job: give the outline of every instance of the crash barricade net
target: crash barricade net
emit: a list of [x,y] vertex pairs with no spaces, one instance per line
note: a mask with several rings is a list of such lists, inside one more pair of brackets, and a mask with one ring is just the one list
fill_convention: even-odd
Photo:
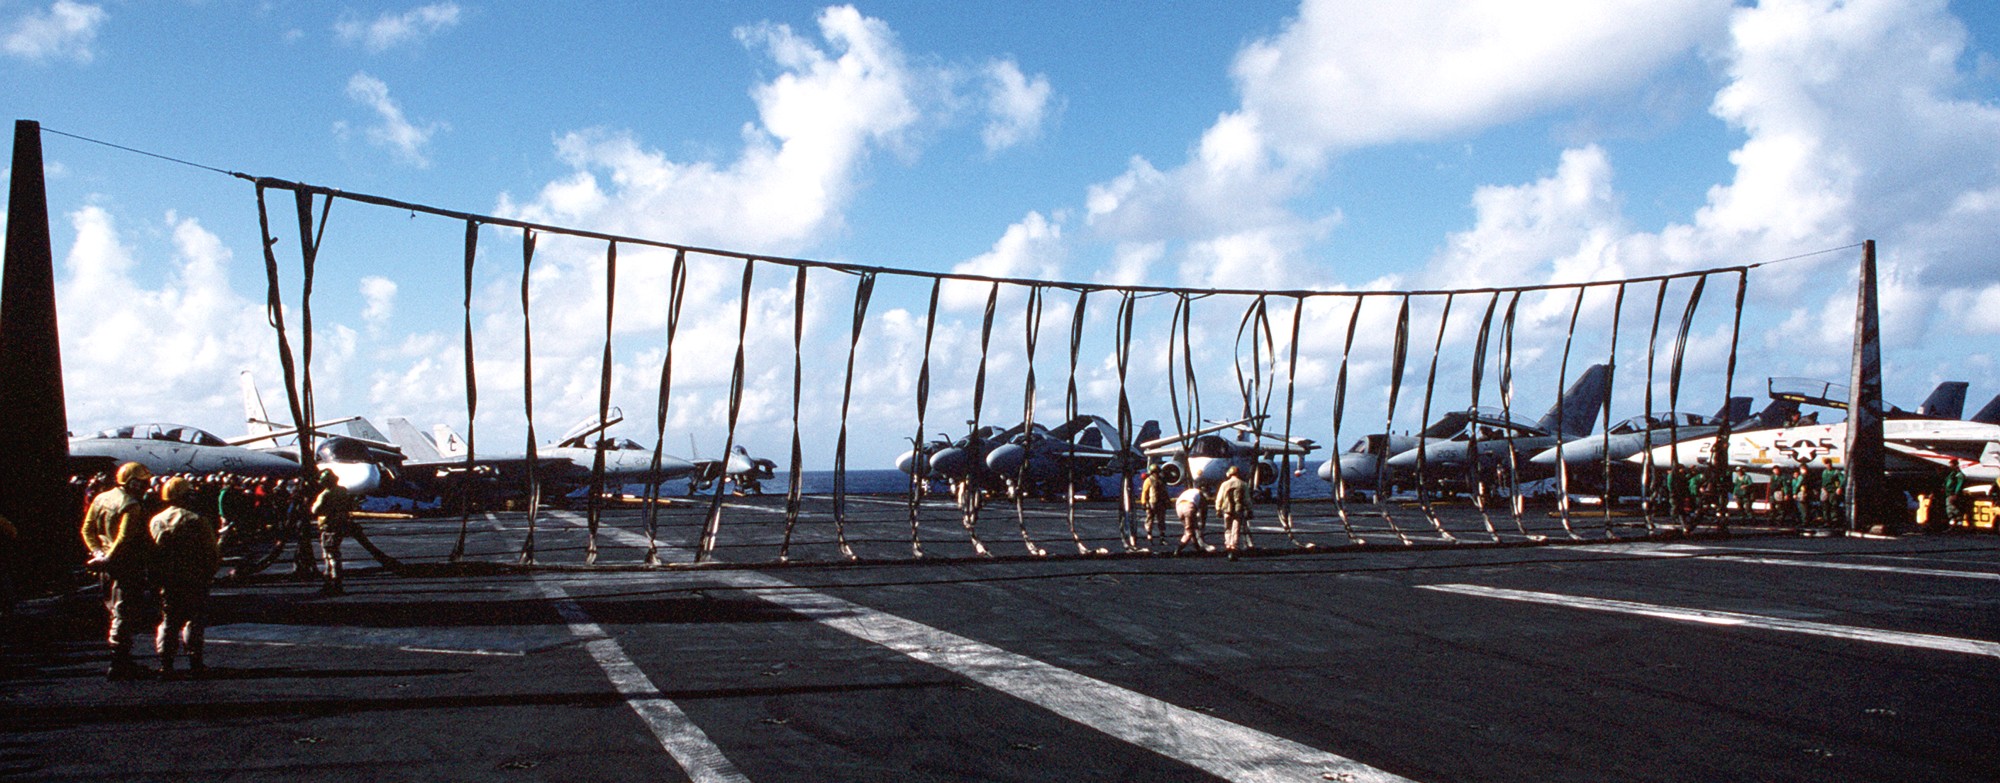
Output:
[[[283,180],[235,174],[255,187],[269,316],[292,420],[315,422],[315,282],[346,243],[338,225],[349,211],[386,211],[449,226],[459,239],[463,441],[430,438],[441,459],[389,466],[440,501],[444,515],[427,530],[449,537],[448,559],[556,567],[867,561],[936,557],[1035,557],[1172,551],[1183,541],[1179,499],[1211,507],[1231,467],[1253,501],[1245,535],[1258,550],[1609,540],[1766,522],[1761,504],[1744,501],[1719,459],[1733,429],[1756,424],[1733,404],[1745,303],[1757,262],[1614,280],[1442,290],[1252,290],[1033,280],[777,257],[465,212]],[[627,406],[650,404],[650,446],[606,436]],[[543,441],[550,410],[592,423],[556,445]],[[587,340],[595,356],[537,374],[537,359]],[[300,431],[302,469],[315,472],[315,439],[333,436],[309,426]],[[513,311],[493,306],[502,279],[519,294]],[[1202,552],[1217,536],[1205,528],[1187,548]],[[582,288],[574,270],[598,276]]]

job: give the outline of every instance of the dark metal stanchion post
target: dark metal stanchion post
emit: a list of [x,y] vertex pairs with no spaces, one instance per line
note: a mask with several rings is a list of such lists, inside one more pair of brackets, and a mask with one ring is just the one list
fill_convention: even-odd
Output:
[[82,562],[83,553],[65,495],[65,477],[68,452],[66,416],[53,277],[53,263],[39,123],[19,119],[15,129],[3,279],[0,283],[0,412],[0,447],[8,456],[0,461],[0,512],[15,524],[20,536],[13,563],[0,563],[0,568],[19,569],[22,588],[47,585],[59,570]]
[[1859,533],[1874,530],[1894,532],[1894,517],[1888,507],[1884,477],[1882,381],[1879,341],[1879,314],[1877,297],[1875,242],[1869,239],[1864,244],[1860,271],[1846,441],[1848,528]]

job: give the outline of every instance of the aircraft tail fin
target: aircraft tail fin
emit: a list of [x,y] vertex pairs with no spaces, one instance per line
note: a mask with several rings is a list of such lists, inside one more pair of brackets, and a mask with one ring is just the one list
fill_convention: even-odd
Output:
[[1566,391],[1559,405],[1554,406],[1537,424],[1543,431],[1570,437],[1588,434],[1593,431],[1608,391],[1609,366],[1602,364],[1596,364],[1589,367]]
[[468,444],[451,428],[444,424],[436,424],[433,428],[433,440],[436,444],[436,448],[444,458],[463,457],[469,452]]
[[382,443],[392,444],[392,441],[364,417],[357,417],[345,424],[348,434],[352,437]]
[[1139,432],[1133,440],[1134,444],[1148,442],[1156,440],[1161,436],[1161,427],[1158,420],[1147,420],[1141,427]]
[[418,430],[406,417],[391,417],[385,423],[391,435],[387,440],[402,450],[408,459],[419,462],[436,462],[445,459],[431,439]]
[[1965,400],[1969,383],[1962,381],[1947,381],[1939,384],[1918,408],[1917,413],[1922,416],[1944,419],[1959,419],[1963,414]]
[[2000,394],[1996,396],[1971,417],[1970,421],[1989,424],[2000,424]]
[[246,434],[250,436],[268,436],[277,429],[269,420],[267,412],[257,388],[252,374],[248,369],[240,372],[239,379],[246,422]]
[[1749,397],[1731,397],[1715,415],[1716,419],[1733,423],[1740,423],[1750,418],[1753,399]]

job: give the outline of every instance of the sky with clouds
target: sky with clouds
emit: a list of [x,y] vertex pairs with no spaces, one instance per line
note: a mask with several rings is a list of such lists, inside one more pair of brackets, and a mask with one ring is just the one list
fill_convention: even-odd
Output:
[[[1970,380],[1974,407],[2000,390],[1991,344],[2000,324],[2000,8],[1942,0],[1306,0],[1163,9],[1132,4],[733,3],[635,9],[612,3],[553,16],[540,4],[0,2],[0,95],[15,114],[55,132],[44,136],[72,430],[159,419],[240,433],[235,374],[249,369],[273,401],[280,391],[253,187],[223,174],[86,143],[70,133],[208,166],[480,213],[744,253],[1014,278],[1206,288],[1348,291],[1469,288],[1608,280],[1786,259],[1750,273],[1735,390],[1759,391],[1768,375],[1846,379],[1859,240],[1879,240],[1889,398],[1911,406],[1939,380]],[[667,418],[668,451],[721,449],[740,319],[748,318],[739,440],[770,456],[790,448],[794,313],[804,313],[800,410],[809,468],[830,466],[845,396],[855,466],[885,466],[917,431],[915,394],[927,339],[933,376],[924,433],[963,432],[986,343],[985,423],[1020,421],[1031,366],[1037,420],[1059,417],[1074,374],[1080,409],[1112,416],[1119,393],[1115,293],[1043,289],[1032,321],[1028,288],[1002,287],[991,332],[982,336],[987,285],[944,284],[933,323],[928,279],[881,276],[858,319],[855,276],[814,269],[799,304],[792,267],[755,264],[746,306],[740,260],[689,255]],[[314,377],[321,415],[398,415],[465,428],[463,223],[340,201],[331,210],[314,290]],[[614,399],[629,417],[616,433],[651,444],[669,319],[671,253],[621,244],[612,281],[604,242],[544,235],[527,265],[537,430],[545,436],[595,412],[610,303]],[[1354,320],[1344,441],[1383,424],[1396,300],[1307,299],[1268,300],[1274,358],[1239,328],[1251,298],[1197,298],[1190,330],[1205,419],[1241,410],[1240,375],[1280,392],[1295,379],[1294,434],[1332,439],[1332,389]],[[1532,418],[1583,364],[1617,359],[1616,417],[1643,411],[1650,323],[1662,312],[1654,392],[1664,400],[1666,353],[1691,287],[1650,285],[1520,297],[1513,400]],[[523,438],[523,242],[518,230],[481,229],[471,290],[482,448],[506,448]],[[1492,296],[1416,299],[1397,430],[1419,418],[1433,347],[1442,344],[1434,409],[1465,405],[1480,324]],[[1719,406],[1733,322],[1734,277],[1711,280],[1692,323],[1683,408]],[[1168,419],[1170,297],[1139,298],[1127,385],[1139,418]],[[285,197],[272,210],[295,341],[299,324],[297,221]],[[1489,367],[1482,402],[1499,396]]]

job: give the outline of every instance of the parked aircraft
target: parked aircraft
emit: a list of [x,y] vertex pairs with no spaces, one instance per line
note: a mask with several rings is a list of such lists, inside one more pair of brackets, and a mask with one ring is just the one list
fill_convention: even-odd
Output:
[[1505,464],[1504,456],[1511,445],[1521,457],[1519,467],[1528,468],[1527,455],[1556,444],[1558,437],[1586,434],[1593,429],[1607,389],[1608,366],[1599,364],[1586,369],[1542,418],[1534,422],[1504,415],[1501,409],[1488,406],[1449,412],[1414,435],[1372,434],[1364,437],[1336,458],[1320,465],[1318,477],[1332,483],[1335,469],[1340,470],[1341,484],[1351,491],[1374,491],[1379,485],[1392,489],[1414,484],[1420,448],[1427,474],[1436,482],[1456,483],[1466,475],[1467,456],[1476,440],[1481,460],[1488,467]]
[[[990,472],[1016,482],[1022,492],[1050,497],[1066,494],[1074,487],[1097,497],[1102,489],[1094,477],[1144,469],[1145,454],[1135,446],[1125,450],[1118,449],[1121,438],[1116,426],[1100,416],[1082,415],[1051,429],[1038,424],[1005,443],[992,447],[984,459]],[[1136,437],[1141,441],[1156,438],[1159,433],[1158,421],[1147,421]]]
[[897,458],[897,466],[902,472],[928,480],[940,479],[952,482],[971,481],[980,488],[997,492],[1006,492],[1011,476],[993,470],[988,463],[988,457],[994,448],[1011,442],[1022,430],[1019,426],[1004,429],[989,425],[975,428],[967,436],[954,440],[942,435],[939,439],[917,445]]
[[[1966,383],[1947,382],[1940,384],[1915,412],[1892,407],[1883,422],[1887,473],[1892,480],[1927,477],[1958,463],[1972,480],[2000,479],[2000,423],[1981,420],[1989,417],[2000,418],[2000,400],[1985,407],[1968,422],[1938,416],[1962,412]],[[1847,422],[1732,433],[1724,456],[1728,467],[1740,466],[1757,473],[1802,466],[1813,469],[1845,465]],[[1671,467],[1677,451],[1682,468],[1713,465],[1715,438],[1705,438],[1652,448],[1653,461],[1658,465]],[[1643,452],[1627,459],[1633,461],[1645,459]]]
[[1568,467],[1570,491],[1588,493],[1604,492],[1605,465],[1611,468],[1611,493],[1624,495],[1639,494],[1643,489],[1643,465],[1626,462],[1628,458],[1647,449],[1673,442],[1694,440],[1716,435],[1726,417],[1734,430],[1745,431],[1777,428],[1794,421],[1799,407],[1797,402],[1784,399],[1774,400],[1753,417],[1748,410],[1753,398],[1735,397],[1713,416],[1668,412],[1632,417],[1613,426],[1602,436],[1586,435],[1564,441],[1561,449],[1549,448],[1534,455],[1529,461],[1539,469],[1552,474],[1559,464]]
[[146,423],[107,429],[90,436],[69,439],[69,450],[72,473],[87,474],[110,470],[124,462],[140,462],[155,474],[227,472],[245,475],[289,477],[299,472],[299,462],[248,448],[195,427],[168,423]]
[[1146,440],[1138,446],[1154,462],[1164,481],[1170,484],[1192,483],[1205,487],[1212,487],[1224,480],[1229,468],[1236,467],[1259,487],[1276,482],[1280,470],[1290,470],[1291,466],[1275,464],[1272,459],[1296,465],[1319,446],[1307,438],[1285,438],[1260,429],[1265,416],[1251,416],[1234,421],[1214,423],[1187,433]]

